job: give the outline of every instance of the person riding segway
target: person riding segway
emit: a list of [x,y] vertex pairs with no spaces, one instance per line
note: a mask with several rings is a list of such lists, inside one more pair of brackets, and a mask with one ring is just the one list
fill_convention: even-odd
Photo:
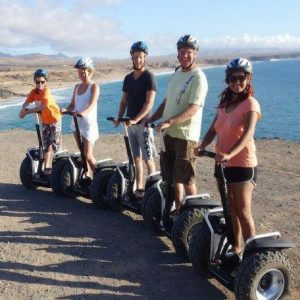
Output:
[[[200,274],[205,276],[208,274],[212,275],[226,287],[234,292],[237,300],[258,300],[263,299],[268,300],[279,299],[291,293],[294,282],[294,269],[288,258],[281,250],[295,247],[295,245],[289,241],[281,239],[279,232],[274,232],[254,235],[246,240],[243,252],[238,255],[228,255],[233,247],[236,243],[232,221],[230,207],[228,203],[228,187],[224,172],[224,168],[223,164],[217,164],[215,169],[218,173],[219,186],[218,184],[222,205],[222,207],[215,208],[207,211],[201,227],[193,235],[191,239],[189,253],[190,260],[195,270]],[[216,159],[216,154],[206,150],[200,150],[199,155]]]

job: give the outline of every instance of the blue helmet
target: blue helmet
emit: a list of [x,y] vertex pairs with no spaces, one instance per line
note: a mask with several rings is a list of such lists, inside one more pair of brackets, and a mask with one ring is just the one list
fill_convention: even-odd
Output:
[[134,43],[133,43],[130,50],[130,54],[133,55],[134,52],[137,51],[141,51],[145,53],[147,56],[148,54],[148,47],[146,43],[142,41],[138,41]]
[[234,59],[228,63],[228,64],[225,71],[226,75],[227,78],[232,72],[241,71],[245,73],[252,74],[253,72],[252,65],[247,59],[243,58],[236,58]]
[[184,36],[180,38],[177,42],[177,48],[178,50],[183,47],[189,47],[197,51],[199,50],[199,43],[196,37],[192,35],[184,35]]
[[81,69],[85,69],[92,68],[93,70],[94,66],[92,59],[88,57],[84,57],[86,58],[80,58],[74,66],[74,68]]
[[38,77],[44,77],[47,81],[48,71],[44,69],[43,69],[37,69],[34,73],[34,79]]

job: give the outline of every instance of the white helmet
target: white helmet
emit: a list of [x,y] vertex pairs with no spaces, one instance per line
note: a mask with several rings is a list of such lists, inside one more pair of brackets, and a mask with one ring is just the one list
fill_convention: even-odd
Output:
[[225,71],[226,75],[226,77],[233,72],[240,71],[250,74],[253,72],[252,65],[247,59],[243,58],[236,58],[234,59],[228,63],[228,64]]
[[197,51],[199,50],[199,43],[196,37],[192,35],[186,35],[182,37],[177,41],[177,47],[178,51],[181,47],[189,47]]
[[74,68],[81,69],[81,68],[83,69],[92,68],[93,70],[94,66],[92,59],[88,57],[84,57],[86,58],[80,58],[74,66]]

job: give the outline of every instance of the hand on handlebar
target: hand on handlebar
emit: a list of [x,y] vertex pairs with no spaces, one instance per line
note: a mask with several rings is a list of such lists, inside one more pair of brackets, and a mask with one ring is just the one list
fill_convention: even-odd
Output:
[[170,123],[168,122],[162,122],[158,124],[155,128],[156,131],[159,132],[160,132],[170,127]]
[[228,160],[229,161],[231,157],[229,154],[223,153],[216,153],[216,158],[215,156],[216,164],[227,164]]

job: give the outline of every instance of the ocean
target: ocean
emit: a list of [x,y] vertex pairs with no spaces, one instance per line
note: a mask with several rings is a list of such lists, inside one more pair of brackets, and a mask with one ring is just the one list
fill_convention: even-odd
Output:
[[[279,138],[289,140],[300,141],[300,60],[281,60],[277,61],[265,61],[253,63],[254,72],[253,81],[255,97],[260,103],[262,112],[262,118],[258,123],[255,135],[256,138]],[[118,109],[122,91],[122,81],[115,81],[107,83],[100,84],[101,93],[98,102],[98,123],[101,134],[114,133],[118,133],[122,132],[122,128],[114,128],[111,122],[105,120],[107,116],[116,116]],[[219,100],[219,95],[225,87],[224,78],[224,66],[218,66],[204,69],[209,85],[209,89],[205,104],[201,134],[202,137],[208,128],[216,112],[216,107]],[[18,113],[25,98],[15,98],[0,103],[0,131],[16,128],[22,128],[28,130],[34,130],[34,120],[33,115],[29,115],[25,119],[19,120]],[[60,107],[66,107],[72,96],[74,86],[67,88],[52,90]],[[164,96],[167,82],[170,74],[161,74],[156,76],[158,88],[157,94],[153,111],[161,102]],[[63,121],[63,133],[70,133],[70,117],[66,116]]]

